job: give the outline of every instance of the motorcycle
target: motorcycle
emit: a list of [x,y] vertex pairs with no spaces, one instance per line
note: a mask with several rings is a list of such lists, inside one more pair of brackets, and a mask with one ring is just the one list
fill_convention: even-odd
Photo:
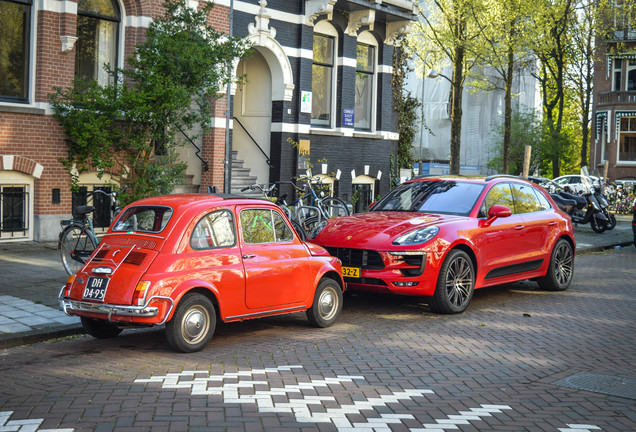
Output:
[[609,202],[607,198],[603,192],[601,186],[596,181],[592,187],[594,196],[597,200],[603,214],[607,219],[607,223],[606,230],[611,230],[615,228],[616,224],[616,219],[613,213],[610,212],[609,207]]
[[589,223],[594,231],[598,233],[602,233],[607,229],[608,221],[607,217],[603,213],[601,207],[595,195],[591,192],[587,192],[579,196],[568,192],[566,186],[566,190],[555,189],[550,195],[560,209],[569,215],[573,223],[580,224],[585,224]]

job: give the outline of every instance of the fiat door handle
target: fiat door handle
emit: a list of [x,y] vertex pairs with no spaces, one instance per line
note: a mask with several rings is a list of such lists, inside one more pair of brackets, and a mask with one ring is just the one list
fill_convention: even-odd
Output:
[[248,259],[255,258],[256,256],[256,254],[247,254],[242,256],[243,259]]
[[555,221],[551,222],[548,224],[548,225],[552,227],[552,226],[556,226],[557,224],[557,222]]
[[525,227],[523,225],[519,225],[515,227],[515,230],[521,230]]

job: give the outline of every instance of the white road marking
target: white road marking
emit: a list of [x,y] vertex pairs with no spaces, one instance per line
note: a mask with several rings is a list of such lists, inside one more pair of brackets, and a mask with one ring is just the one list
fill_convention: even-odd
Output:
[[0,411],[0,431],[34,432],[73,432],[75,429],[39,429],[39,427],[44,420],[44,419],[9,420],[14,411]]

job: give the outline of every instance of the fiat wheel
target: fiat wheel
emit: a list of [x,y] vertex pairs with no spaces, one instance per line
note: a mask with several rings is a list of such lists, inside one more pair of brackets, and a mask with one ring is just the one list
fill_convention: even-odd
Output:
[[308,319],[313,326],[322,328],[330,326],[336,321],[342,309],[343,298],[341,286],[333,279],[325,278],[320,281],[317,287],[312,307],[306,311]]
[[456,249],[450,251],[442,265],[438,279],[435,292],[429,303],[430,308],[434,311],[440,313],[454,314],[463,312],[468,306],[473,296],[475,280],[474,264],[466,252]]
[[213,304],[208,298],[203,295],[195,293],[191,293],[185,295],[178,305],[175,313],[173,317],[166,325],[166,335],[169,346],[176,351],[185,352],[192,352],[199,351],[208,344],[212,337],[216,326],[216,313]]
[[562,291],[568,288],[573,278],[574,260],[574,255],[572,247],[568,241],[560,238],[557,242],[552,252],[547,272],[545,276],[538,279],[539,286],[543,289],[553,291]]

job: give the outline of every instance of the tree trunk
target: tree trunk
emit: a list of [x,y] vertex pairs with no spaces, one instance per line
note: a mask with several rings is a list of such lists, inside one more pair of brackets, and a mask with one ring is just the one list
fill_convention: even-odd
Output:
[[510,155],[511,139],[512,117],[512,85],[514,61],[514,53],[511,47],[508,50],[508,64],[505,87],[505,104],[504,125],[503,158],[503,174],[510,174],[510,160],[509,162]]
[[463,78],[464,48],[458,48],[455,53],[456,57],[454,63],[454,67],[452,81],[452,90],[451,113],[450,117],[451,121],[450,164],[450,175],[460,175],[460,158],[461,136],[462,106]]

